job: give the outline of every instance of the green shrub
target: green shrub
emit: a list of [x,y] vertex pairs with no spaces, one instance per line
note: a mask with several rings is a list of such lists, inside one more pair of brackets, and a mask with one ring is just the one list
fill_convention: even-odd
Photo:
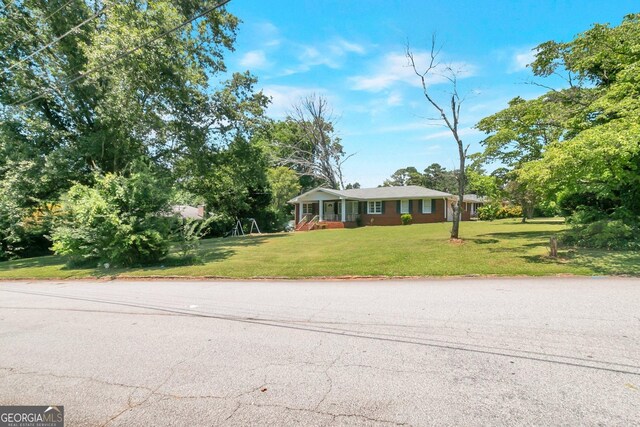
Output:
[[402,225],[407,225],[411,224],[413,219],[411,214],[403,214],[402,213],[401,218]]
[[581,247],[590,248],[632,250],[640,250],[640,218],[630,221],[619,219],[603,219],[587,223],[581,223],[579,218],[571,217],[572,228],[560,237],[563,244]]
[[487,204],[482,206],[477,209],[477,213],[478,219],[486,221],[492,221],[497,218],[498,211],[500,210],[500,206],[496,204]]
[[537,204],[534,209],[534,217],[553,217],[558,216],[562,213],[560,209],[555,201],[544,201]]
[[183,259],[188,260],[197,261],[197,253],[202,237],[205,236],[211,223],[216,219],[213,216],[206,219],[201,219],[185,218],[187,219],[177,218],[178,223],[173,232],[173,239],[177,244],[179,254]]
[[506,206],[500,207],[496,214],[496,219],[513,218],[517,218],[522,217],[523,213],[522,206],[513,205],[511,206]]
[[94,188],[77,183],[62,198],[62,213],[52,233],[53,249],[56,253],[69,256],[72,263],[85,263],[90,262],[108,263],[115,266],[129,266],[156,263],[168,253],[170,233],[169,219],[161,214],[167,210],[169,195],[148,168],[142,167],[128,177],[117,174],[96,175]]

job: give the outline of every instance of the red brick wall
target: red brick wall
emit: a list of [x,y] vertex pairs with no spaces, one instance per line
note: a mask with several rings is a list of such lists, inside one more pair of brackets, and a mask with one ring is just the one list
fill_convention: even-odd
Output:
[[[367,204],[363,202],[360,205],[360,213],[363,221],[363,225],[401,225],[401,214],[399,213],[397,200],[388,200],[384,202],[384,214],[367,214]],[[435,213],[427,214],[423,214],[420,208],[420,200],[411,200],[410,213],[413,218],[413,223],[423,223],[446,222],[444,211],[444,199],[436,199]],[[373,218],[373,223],[370,222]]]

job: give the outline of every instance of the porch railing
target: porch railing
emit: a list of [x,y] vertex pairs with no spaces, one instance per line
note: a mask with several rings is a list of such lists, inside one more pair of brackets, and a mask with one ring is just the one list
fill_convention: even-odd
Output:
[[[337,214],[327,213],[323,215],[323,220],[326,221],[334,221],[338,222],[343,220],[340,214]],[[355,222],[360,216],[360,214],[347,214],[346,217],[346,222]]]
[[346,217],[346,221],[349,222],[356,222],[359,217],[360,219],[360,214],[347,214]]

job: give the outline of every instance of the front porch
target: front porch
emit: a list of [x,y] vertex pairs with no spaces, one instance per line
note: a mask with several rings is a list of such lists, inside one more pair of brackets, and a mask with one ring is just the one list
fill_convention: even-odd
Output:
[[358,201],[335,199],[337,200],[324,200],[300,202],[296,207],[296,230],[330,228],[349,228],[356,227],[360,218],[360,205]]

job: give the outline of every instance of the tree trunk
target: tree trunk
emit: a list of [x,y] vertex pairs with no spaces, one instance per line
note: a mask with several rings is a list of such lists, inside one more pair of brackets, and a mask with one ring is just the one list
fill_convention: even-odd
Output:
[[[456,141],[458,145],[459,153],[460,167],[458,175],[458,200],[456,204],[453,208],[453,224],[451,232],[451,239],[459,239],[459,225],[461,220],[463,205],[465,182],[465,164],[466,154],[461,140],[456,136]],[[453,134],[457,135],[457,131]]]

